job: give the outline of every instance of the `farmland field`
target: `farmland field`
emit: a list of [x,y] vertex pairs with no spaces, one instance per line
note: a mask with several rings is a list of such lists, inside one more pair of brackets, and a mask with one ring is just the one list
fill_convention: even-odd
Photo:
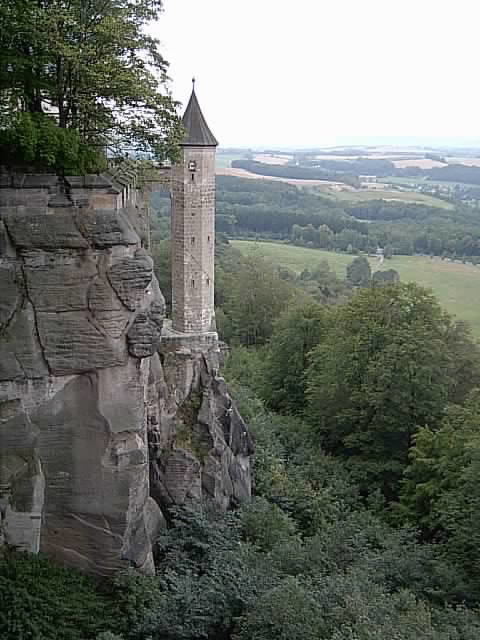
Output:
[[280,165],[284,165],[288,163],[292,159],[291,155],[282,154],[282,155],[263,154],[259,154],[254,156],[254,160],[258,162],[262,162],[266,164]]
[[281,182],[307,188],[334,185],[347,189],[354,189],[350,187],[341,183],[322,180],[303,179],[287,178],[275,176],[269,176],[253,173],[241,168],[222,167],[216,166],[216,175],[230,176],[256,180],[263,180],[273,182]]
[[[217,162],[216,175],[230,176],[256,180],[277,181],[300,187],[317,189],[319,193],[333,200],[340,201],[359,202],[383,199],[387,201],[398,201],[423,204],[446,209],[453,209],[452,204],[436,197],[414,191],[400,191],[381,189],[362,190],[356,189],[346,184],[324,180],[302,179],[286,178],[252,173],[244,169],[231,167]],[[237,159],[233,156],[224,155],[219,157],[225,159]]]
[[419,177],[399,177],[390,176],[379,179],[379,182],[385,184],[401,185],[405,186],[416,185],[421,185],[433,187],[458,186],[465,188],[470,186],[473,187],[478,187],[478,185],[466,183],[461,183],[453,181],[436,180],[432,180]]
[[236,154],[224,153],[216,152],[216,168],[227,168],[231,167],[231,162],[235,160],[245,159],[245,154],[238,153]]
[[369,200],[377,200],[382,199],[388,201],[398,201],[416,203],[447,209],[453,209],[453,205],[439,198],[425,194],[412,191],[407,191],[381,190],[382,189],[369,190],[334,191],[330,189],[321,190],[327,195],[340,201],[361,202]]
[[[392,268],[397,270],[403,282],[413,281],[425,287],[432,289],[442,305],[448,312],[469,323],[476,337],[480,339],[480,268],[473,266],[443,261],[439,258],[432,259],[418,256],[397,256],[383,263],[382,269]],[[298,273],[305,268],[311,268],[322,260],[327,260],[331,268],[341,277],[345,277],[347,265],[352,261],[353,256],[321,250],[264,242],[233,240],[231,244],[247,255],[256,251],[267,258]],[[370,259],[372,269],[376,268],[377,258]]]

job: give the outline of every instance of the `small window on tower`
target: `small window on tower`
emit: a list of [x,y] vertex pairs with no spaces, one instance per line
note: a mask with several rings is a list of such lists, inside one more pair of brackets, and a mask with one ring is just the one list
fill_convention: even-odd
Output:
[[195,243],[195,237],[192,236],[191,239],[191,244],[194,245]]
[[195,288],[195,280],[193,279],[191,280],[192,288]]
[[207,240],[209,243],[210,241],[210,235],[208,235]]
[[207,277],[206,282],[207,286],[210,285],[210,278]]

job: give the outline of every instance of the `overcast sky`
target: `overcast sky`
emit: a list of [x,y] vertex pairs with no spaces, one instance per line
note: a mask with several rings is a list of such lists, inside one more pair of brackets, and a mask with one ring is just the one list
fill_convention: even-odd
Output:
[[169,62],[174,97],[186,104],[190,92],[192,74],[197,78],[197,95],[209,125],[222,146],[284,146],[303,147],[341,144],[385,137],[392,139],[434,138],[438,140],[480,138],[480,1],[470,0],[164,0],[165,10],[154,30],[162,43],[162,52]]

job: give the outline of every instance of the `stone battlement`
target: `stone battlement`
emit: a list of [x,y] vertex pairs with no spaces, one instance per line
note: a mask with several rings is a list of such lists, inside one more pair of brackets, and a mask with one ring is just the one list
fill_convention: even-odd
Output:
[[[149,227],[148,204],[140,187],[138,177],[133,163],[125,162],[103,174],[61,177],[54,174],[34,174],[0,173],[0,254],[5,253],[8,242],[7,229],[19,246],[44,248],[53,243],[56,248],[73,248],[72,241],[76,248],[81,248],[82,238],[73,239],[79,235],[92,240],[94,245],[101,247],[136,244],[139,240],[144,248],[149,248]],[[62,240],[58,235],[61,228],[66,236]],[[51,234],[54,227],[57,235],[54,239]]]
[[67,176],[63,178],[53,174],[34,174],[0,173],[0,209],[7,207],[12,210],[27,206],[39,213],[46,213],[50,209],[86,208],[91,207],[117,211],[122,208],[129,206],[135,206],[137,202],[138,180],[134,165],[130,163],[125,162],[106,173],[81,176]]

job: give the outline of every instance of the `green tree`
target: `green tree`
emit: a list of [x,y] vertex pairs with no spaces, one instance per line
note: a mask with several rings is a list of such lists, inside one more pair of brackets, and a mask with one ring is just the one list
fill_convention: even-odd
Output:
[[331,270],[327,261],[322,259],[312,270],[304,269],[296,279],[296,284],[306,291],[314,300],[322,304],[336,304],[344,302],[352,293],[352,289],[346,281],[338,278],[334,271]]
[[412,437],[419,427],[427,425],[438,426],[451,386],[449,353],[446,347],[446,335],[451,323],[432,295],[413,283],[362,290],[346,305],[338,309],[332,327],[312,353],[307,375],[310,422],[327,450],[349,459],[364,489],[378,487],[390,498],[396,495],[403,470],[406,466]]
[[371,281],[373,286],[382,286],[386,284],[396,283],[400,281],[399,275],[397,271],[393,269],[382,271],[375,271],[372,275]]
[[97,589],[91,579],[77,572],[57,567],[52,564],[43,557],[25,553],[13,553],[3,549],[0,553],[0,636],[3,640],[84,640],[88,638],[95,638],[98,633],[122,626],[115,601]]
[[405,473],[405,480],[401,495],[401,508],[411,522],[421,527],[425,537],[443,540],[449,556],[463,571],[466,581],[465,595],[469,600],[478,599],[480,595],[480,580],[477,575],[480,562],[480,492],[478,480],[480,476],[480,389],[471,393],[464,406],[451,405],[439,430],[435,432],[426,427],[417,433],[410,455],[410,463]]
[[[157,18],[162,5],[160,0],[38,0],[11,0],[0,5],[0,101],[2,112],[0,127],[25,129],[25,136],[30,135],[22,114],[30,114],[32,129],[44,127],[46,122],[54,122],[56,126],[76,132],[82,142],[97,150],[109,147],[121,152],[140,151],[154,154],[158,158],[173,157],[180,134],[179,120],[175,112],[176,105],[166,90],[167,64],[158,51],[158,40],[149,35],[145,28],[149,22]],[[25,159],[43,168],[52,164],[39,157]]]
[[347,280],[352,286],[365,287],[370,283],[371,275],[371,269],[367,258],[363,256],[357,256],[347,267],[347,272],[346,276]]
[[311,301],[307,301],[302,305],[288,310],[283,314],[275,325],[273,333],[268,346],[264,370],[264,383],[261,387],[261,395],[270,407],[280,412],[291,413],[301,412],[305,406],[305,399],[306,381],[305,374],[308,364],[308,354],[321,340],[325,332],[329,328],[330,316],[327,310],[316,303]]
[[222,308],[224,315],[224,327],[220,326],[223,335],[227,340],[248,346],[264,344],[272,334],[274,321],[293,300],[298,298],[298,294],[293,286],[279,277],[273,266],[266,261],[262,256],[253,255],[244,258],[237,271],[230,274],[229,282],[225,290],[225,301]]
[[446,345],[450,355],[450,363],[452,382],[449,395],[449,401],[458,404],[462,404],[473,389],[480,386],[480,345],[473,337],[469,326],[463,320],[457,320],[449,326],[446,336]]

